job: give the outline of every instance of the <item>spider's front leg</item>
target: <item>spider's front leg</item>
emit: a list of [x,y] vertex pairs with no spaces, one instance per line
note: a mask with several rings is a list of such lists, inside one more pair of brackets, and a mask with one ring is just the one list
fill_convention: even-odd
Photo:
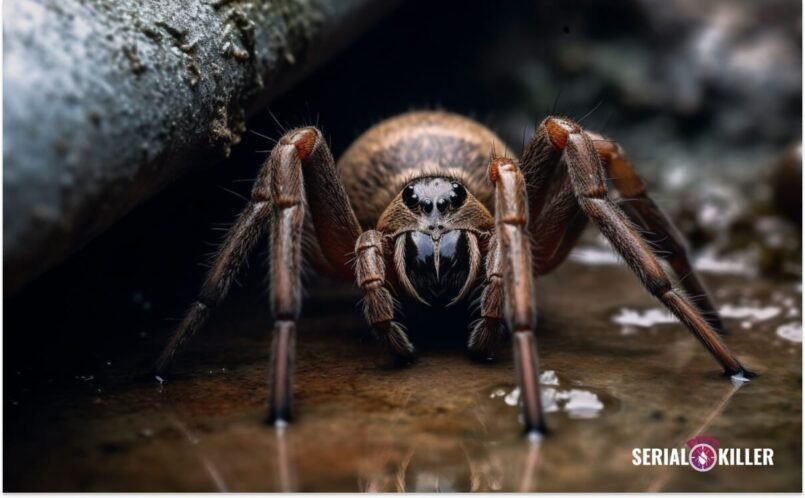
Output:
[[291,131],[281,138],[268,160],[268,169],[272,177],[270,182],[274,209],[272,220],[270,274],[271,279],[270,300],[275,319],[271,361],[269,421],[277,423],[290,420],[292,416],[294,345],[295,328],[301,309],[301,275],[303,226],[306,207],[309,208],[316,237],[324,259],[320,264],[325,264],[332,274],[343,276],[350,276],[350,256],[360,233],[360,227],[338,175],[333,157],[322,135],[317,129],[311,127]]
[[503,305],[503,269],[497,236],[493,234],[488,240],[487,255],[485,261],[485,278],[480,299],[480,318],[473,324],[467,346],[470,357],[480,361],[487,361],[494,358],[494,349],[502,335],[503,323],[502,309]]
[[356,242],[354,251],[356,256],[355,276],[358,285],[364,293],[363,307],[365,317],[372,327],[377,337],[391,354],[395,362],[402,365],[410,362],[414,358],[415,350],[401,325],[393,320],[396,303],[386,285],[385,261],[384,256],[384,239],[382,233],[376,230],[369,230],[362,233]]
[[703,344],[729,375],[750,374],[733,355],[698,309],[680,292],[676,290],[651,249],[632,225],[627,217],[608,196],[604,169],[593,141],[577,124],[565,119],[549,118],[545,123],[549,127],[553,146],[558,150],[563,150],[563,159],[567,167],[568,175],[581,208],[588,217],[595,222],[603,234],[641,280],[644,286],[674,314]]
[[495,235],[502,269],[503,307],[504,320],[512,334],[516,375],[522,398],[526,431],[529,435],[545,433],[544,415],[541,403],[537,351],[533,331],[536,324],[536,312],[532,256],[528,232],[528,200],[523,176],[519,168],[512,160],[505,158],[492,159],[489,169],[490,180],[495,184]]

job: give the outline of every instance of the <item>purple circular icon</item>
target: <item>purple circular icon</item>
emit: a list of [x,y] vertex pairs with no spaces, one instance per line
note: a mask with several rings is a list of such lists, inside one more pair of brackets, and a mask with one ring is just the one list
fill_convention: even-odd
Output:
[[697,471],[704,472],[711,470],[716,464],[717,457],[716,450],[708,444],[702,443],[696,445],[691,449],[689,461],[690,465]]

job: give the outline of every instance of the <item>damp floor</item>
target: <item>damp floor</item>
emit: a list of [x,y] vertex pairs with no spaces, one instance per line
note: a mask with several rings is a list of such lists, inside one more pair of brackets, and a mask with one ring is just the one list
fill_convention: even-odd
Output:
[[[729,347],[759,376],[740,386],[721,376],[716,364],[689,333],[660,309],[624,266],[579,251],[578,257],[538,283],[540,323],[537,333],[550,434],[538,443],[522,439],[510,356],[504,354],[492,365],[468,361],[459,344],[425,349],[415,366],[398,370],[385,368],[356,308],[357,295],[348,287],[321,280],[311,290],[299,328],[295,423],[281,431],[264,424],[269,318],[261,296],[240,298],[226,304],[183,355],[173,375],[160,382],[148,371],[156,348],[145,347],[111,360],[101,369],[15,399],[8,391],[4,401],[4,487],[6,491],[737,491],[801,491],[801,285],[739,274],[703,274],[727,316]],[[648,467],[632,465],[633,448],[681,448],[694,434],[715,437],[722,447],[774,449],[774,467],[718,467],[704,474],[687,467]],[[154,341],[160,342],[170,330],[166,327]]]

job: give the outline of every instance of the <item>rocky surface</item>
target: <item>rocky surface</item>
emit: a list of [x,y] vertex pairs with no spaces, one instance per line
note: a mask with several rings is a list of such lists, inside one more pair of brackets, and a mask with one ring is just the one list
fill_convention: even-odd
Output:
[[222,160],[241,139],[248,116],[350,41],[395,6],[395,2],[305,0],[283,1],[196,0],[183,2],[87,1],[20,0],[4,6],[4,263],[6,292],[14,291],[91,239],[147,198],[189,170]]

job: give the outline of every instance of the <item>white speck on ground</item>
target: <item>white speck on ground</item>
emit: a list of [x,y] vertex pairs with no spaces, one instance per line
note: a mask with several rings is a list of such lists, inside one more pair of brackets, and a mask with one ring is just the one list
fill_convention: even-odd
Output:
[[545,385],[552,385],[557,386],[559,385],[559,381],[555,371],[551,370],[545,370],[540,376],[540,384]]
[[756,321],[765,321],[777,316],[782,312],[781,308],[774,306],[757,307],[749,306],[737,306],[729,304],[725,304],[720,308],[719,312],[723,318],[748,319]]
[[618,256],[612,249],[605,247],[580,247],[572,250],[569,256],[569,259],[575,262],[594,266],[603,265],[613,265],[621,263]]
[[722,255],[718,255],[712,250],[706,250],[699,254],[694,261],[694,268],[699,271],[708,273],[738,275],[753,277],[757,275],[757,256],[752,253],[744,253],[727,256]]
[[568,400],[563,409],[568,413],[571,418],[592,418],[597,417],[599,412],[605,407],[596,394],[585,390],[573,389],[567,392]]
[[[570,418],[579,419],[587,419],[597,417],[605,406],[596,393],[582,389],[560,390],[550,387],[542,388],[541,395],[543,410],[546,414],[561,411],[567,413]],[[516,387],[504,397],[504,402],[509,406],[518,406],[520,401],[520,387]]]
[[799,322],[791,322],[777,327],[776,331],[776,335],[791,342],[798,343],[802,343],[802,324]]
[[637,327],[648,328],[658,324],[663,324],[676,323],[678,320],[667,311],[659,308],[654,308],[646,310],[642,312],[627,308],[623,308],[611,319],[616,323],[625,327]]

